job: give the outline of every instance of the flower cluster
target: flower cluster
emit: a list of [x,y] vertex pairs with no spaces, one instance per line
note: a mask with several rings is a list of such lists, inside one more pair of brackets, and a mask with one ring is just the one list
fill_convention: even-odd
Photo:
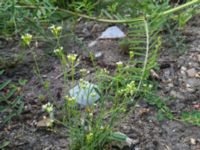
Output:
[[105,74],[108,75],[110,73],[109,70],[108,70],[105,68],[101,69],[100,72],[101,74]]
[[58,47],[60,48],[54,49],[54,53],[59,56],[61,55],[63,51],[63,47]]
[[120,90],[119,89],[119,93],[120,95],[124,95],[129,96],[127,95],[133,96],[134,92],[135,94],[136,88],[135,81],[132,81],[128,84],[127,84],[125,88]]
[[119,71],[122,70],[123,66],[123,62],[121,61],[117,62],[116,61],[117,68]]
[[42,109],[48,113],[52,113],[53,111],[53,106],[49,101],[48,103],[42,106]]
[[80,73],[82,77],[86,76],[89,72],[90,74],[90,71],[84,68],[82,69],[80,69]]
[[76,98],[68,96],[67,94],[65,97],[65,100],[67,100],[68,106],[74,106],[76,103]]
[[70,62],[73,63],[74,63],[77,57],[77,55],[75,54],[69,54],[67,57]]
[[153,85],[151,84],[144,84],[142,85],[144,89],[144,90],[148,91],[152,89],[153,87]]
[[50,27],[49,28],[53,34],[54,36],[58,38],[60,33],[62,29],[62,27],[61,26],[57,26],[53,25]]
[[80,80],[80,86],[82,89],[86,89],[90,87],[88,87],[89,83],[89,82],[85,80],[81,79]]
[[28,33],[26,34],[21,36],[21,38],[23,42],[26,46],[29,46],[32,39],[32,35]]

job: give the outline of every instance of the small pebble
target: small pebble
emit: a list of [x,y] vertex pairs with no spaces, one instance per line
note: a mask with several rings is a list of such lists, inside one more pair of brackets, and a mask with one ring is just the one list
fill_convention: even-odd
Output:
[[197,72],[194,68],[192,68],[188,70],[187,69],[187,73],[188,77],[196,77],[194,76],[198,73]]
[[196,145],[196,140],[193,138],[191,138],[190,141],[191,144]]
[[95,41],[91,41],[88,45],[89,48],[94,47],[97,43],[96,39]]

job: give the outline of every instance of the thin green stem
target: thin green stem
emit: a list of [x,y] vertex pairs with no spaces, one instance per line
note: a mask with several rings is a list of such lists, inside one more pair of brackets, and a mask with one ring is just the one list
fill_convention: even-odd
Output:
[[186,3],[182,5],[176,7],[163,12],[164,13],[160,13],[160,16],[164,16],[178,11],[188,7],[196,3],[200,3],[200,0],[193,0],[191,1]]
[[31,48],[30,48],[32,56],[33,56],[34,61],[36,68],[36,73],[41,81],[42,81],[41,72],[40,74],[39,66],[37,62],[35,54],[32,50]]
[[[143,20],[143,17],[140,17],[132,19],[113,20],[109,19],[105,19],[97,17],[90,16],[82,14],[68,10],[62,9],[60,8],[56,8],[55,11],[62,12],[76,16],[78,16],[86,19],[93,20],[101,22],[110,23],[127,23],[141,21]],[[200,2],[200,0],[193,0],[191,1],[186,3],[182,5],[170,9],[160,13],[159,16],[165,16],[172,13],[176,12],[183,9]],[[24,8],[35,9],[36,7],[37,6],[25,5],[21,5],[19,6],[19,5],[14,7],[19,8]],[[146,16],[147,18],[151,18],[151,16]],[[40,8],[44,8],[42,7],[40,6]],[[38,6],[37,7],[38,9]]]
[[72,87],[76,86],[75,85],[75,76],[74,78],[75,74],[75,70],[74,61],[72,61]]

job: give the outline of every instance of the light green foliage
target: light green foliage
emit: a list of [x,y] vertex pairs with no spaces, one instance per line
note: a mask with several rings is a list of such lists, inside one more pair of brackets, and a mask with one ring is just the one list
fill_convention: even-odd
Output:
[[[2,0],[0,3],[0,17],[1,21],[0,26],[0,34],[2,34],[8,36],[15,34],[26,32],[30,30],[36,30],[39,34],[44,33],[43,29],[42,28],[44,22],[48,21],[47,19],[54,13],[54,9],[55,9],[49,0],[42,0],[44,1],[36,0],[9,0]],[[25,6],[29,6],[29,10],[22,7]],[[32,9],[31,8],[32,6],[36,6],[36,8]]]
[[195,125],[200,126],[200,112],[196,110],[189,112],[183,112],[181,118],[183,120],[186,122],[191,123]]
[[0,145],[0,149],[2,149],[2,150],[7,147],[10,143],[11,142],[5,140],[1,142]]

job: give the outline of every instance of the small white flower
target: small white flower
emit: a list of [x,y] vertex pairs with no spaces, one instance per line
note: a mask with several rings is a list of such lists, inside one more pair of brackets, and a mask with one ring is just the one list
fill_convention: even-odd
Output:
[[62,27],[61,26],[57,26],[53,25],[49,27],[49,28],[55,37],[58,37],[62,29]]
[[24,44],[28,45],[29,46],[32,39],[32,35],[28,33],[26,33],[26,34],[21,36],[22,41],[23,39]]
[[63,51],[63,47],[60,47],[56,49],[55,48],[53,52],[56,54],[58,54],[62,52]]
[[149,84],[149,87],[150,89],[154,87],[153,86],[152,84]]
[[67,57],[70,62],[74,62],[76,59],[77,55],[75,54],[69,54]]
[[96,93],[92,92],[94,93],[90,93],[90,96],[94,98],[95,96],[96,98]]
[[48,103],[42,106],[42,109],[47,112],[50,113],[53,111],[53,106],[49,101]]
[[116,63],[118,69],[122,69],[123,65],[123,62],[121,61],[117,62]]
[[123,63],[124,62],[120,61],[115,63],[118,65],[119,67],[119,65],[123,65]]
[[93,113],[89,113],[89,116],[92,117],[93,117]]

